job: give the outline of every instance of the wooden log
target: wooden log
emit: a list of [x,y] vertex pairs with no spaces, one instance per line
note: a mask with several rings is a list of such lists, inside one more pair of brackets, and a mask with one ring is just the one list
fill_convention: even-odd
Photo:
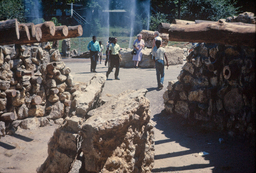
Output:
[[178,19],[174,19],[172,22],[172,24],[177,24],[186,25],[195,24],[195,22],[193,21],[182,20]]
[[172,24],[166,23],[160,23],[158,26],[158,31],[161,33],[168,33],[169,28],[170,30],[170,25]]
[[[34,26],[35,30],[35,34],[34,38],[32,35],[30,38],[30,40],[23,39],[17,40],[13,40],[13,44],[30,44],[40,42],[40,41],[42,37],[42,31],[40,27],[38,26]],[[27,25],[26,22],[25,25]]]
[[194,25],[180,25],[176,24],[176,25],[172,24],[170,29],[169,30],[169,41],[195,42],[216,43],[235,46],[240,45],[252,47],[256,46],[255,45],[255,24],[254,27],[250,26],[236,25],[220,21],[219,21],[215,23],[202,23]]
[[44,36],[43,34],[43,38],[39,41],[41,42],[45,42],[55,40],[61,40],[66,37],[68,36],[68,31],[69,33],[68,27],[64,25],[60,26],[56,26],[55,29],[55,35],[53,36]]
[[34,23],[20,23],[27,26],[30,34],[30,38],[35,37],[36,37],[36,32]]
[[[240,22],[228,22],[228,23],[236,25],[252,26],[255,26],[255,24],[252,24]],[[204,23],[214,23],[218,22],[218,21],[214,21],[202,20],[195,20],[195,24]],[[218,20],[224,22],[226,22],[226,20],[222,19]]]
[[33,97],[32,95],[31,104],[32,105],[40,105],[42,102],[42,98],[38,95],[34,95]]
[[13,113],[15,112],[6,112],[8,113],[3,113],[0,118],[2,119],[0,120],[7,121],[13,121],[17,119],[17,116]]
[[9,19],[11,20],[1,21],[0,22],[0,45],[8,44],[12,44],[13,40],[17,40],[20,39],[19,24],[17,20],[18,19]]
[[227,95],[226,93],[223,100],[224,106],[226,111],[233,114],[237,114],[242,108],[244,105],[244,103],[242,95],[238,88],[235,88],[231,89],[228,93],[227,91]]
[[70,38],[82,36],[83,34],[83,29],[81,25],[76,25],[78,26],[68,26],[68,36],[67,34],[66,38]]
[[13,89],[9,89],[4,92],[8,95],[6,96],[15,97],[16,97],[17,93],[17,90]]
[[238,64],[231,64],[227,66],[224,66],[223,71],[223,77],[226,79],[235,79],[239,76],[240,72],[240,70]]
[[29,31],[28,26],[27,26],[24,24],[19,24],[20,39],[21,40],[25,40],[23,41],[30,40],[30,35]]
[[50,37],[55,35],[55,24],[51,21],[46,21],[46,22],[39,24],[36,25],[36,27],[40,27],[42,31],[42,34],[43,38],[46,37]]

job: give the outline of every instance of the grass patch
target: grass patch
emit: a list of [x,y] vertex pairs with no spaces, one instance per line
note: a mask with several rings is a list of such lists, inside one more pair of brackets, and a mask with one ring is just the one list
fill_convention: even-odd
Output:
[[[71,38],[71,50],[75,49],[80,53],[87,51],[88,51],[87,47],[88,43],[93,39],[90,37],[78,37],[76,38]],[[117,37],[118,41],[118,45],[119,44],[121,48],[128,48],[129,46],[129,42],[130,38],[128,37]],[[185,46],[183,45],[188,42],[183,42],[169,41],[168,44],[168,46],[181,47],[181,48]],[[104,37],[97,37],[97,40],[102,42],[104,46],[104,50],[107,50],[105,49],[108,38]],[[59,49],[61,53],[62,47],[62,40],[60,40],[59,43]],[[132,38],[132,44],[136,37],[136,36]]]

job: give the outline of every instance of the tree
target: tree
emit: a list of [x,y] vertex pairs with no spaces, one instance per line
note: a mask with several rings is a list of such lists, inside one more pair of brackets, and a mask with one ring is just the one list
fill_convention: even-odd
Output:
[[159,23],[168,23],[167,15],[163,13],[157,12],[159,13],[157,13],[153,15],[151,15],[150,26],[150,30],[157,30],[158,28]]
[[187,0],[181,2],[181,18],[187,20],[194,20],[198,19],[207,20],[211,20],[215,21],[221,18],[225,18],[229,16],[232,16],[237,14],[239,9],[238,7],[235,7],[236,1],[230,0]]
[[25,22],[25,19],[24,15],[25,11],[23,3],[23,0],[5,0],[0,2],[0,20],[3,20],[17,18],[19,22]]

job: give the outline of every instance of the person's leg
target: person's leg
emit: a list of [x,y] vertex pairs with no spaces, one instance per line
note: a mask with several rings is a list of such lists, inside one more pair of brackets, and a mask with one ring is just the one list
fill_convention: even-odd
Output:
[[[109,60],[110,63],[108,69],[107,74],[106,72],[106,76],[108,79],[108,75],[112,72],[114,66],[113,61],[114,60],[111,60],[111,63]],[[111,58],[113,57],[109,57],[109,59],[110,61],[110,58],[113,59]]]
[[91,73],[93,71],[92,66],[93,68],[93,60],[92,53],[90,57],[91,61],[90,69]]
[[94,68],[94,72],[96,72],[96,68],[98,59],[98,53],[95,53],[95,61]]
[[115,79],[120,79],[118,78],[120,65],[119,62],[119,58],[117,55],[115,58],[115,64],[116,68],[115,73]]
[[101,65],[102,56],[101,54],[100,57],[100,63]]
[[164,62],[165,61],[161,60],[161,64],[160,75],[160,83],[161,87],[163,87],[164,77]]
[[158,88],[160,87],[160,64],[157,60],[155,63],[156,73],[157,80]]
[[134,61],[134,69],[136,66],[136,61]]
[[136,61],[136,67],[138,67],[139,61]]

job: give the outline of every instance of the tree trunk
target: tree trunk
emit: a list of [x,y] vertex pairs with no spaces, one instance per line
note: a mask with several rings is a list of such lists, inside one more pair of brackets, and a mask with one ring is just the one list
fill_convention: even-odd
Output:
[[37,24],[36,27],[40,27],[41,28],[43,37],[45,37],[54,36],[55,34],[55,25],[52,21],[48,21],[40,24]]
[[8,44],[12,44],[13,40],[17,40],[20,39],[19,26],[19,21],[18,23],[17,19],[9,19],[11,20],[1,21],[0,22],[0,34],[1,38],[0,41],[0,45]]
[[169,28],[170,30],[170,25],[172,24],[166,23],[160,23],[158,26],[158,31],[161,33],[168,33]]
[[78,26],[68,26],[68,36],[67,34],[66,38],[70,38],[82,36],[83,34],[83,29],[81,25],[76,25]]
[[24,24],[19,24],[20,38],[20,40],[24,40],[25,41],[30,40],[30,35],[28,27]]
[[172,24],[170,29],[169,30],[169,41],[194,42],[216,43],[235,46],[240,45],[254,47],[255,45],[255,25],[251,26],[236,25],[220,21],[219,22],[213,23],[203,23],[192,25],[184,25]]
[[177,24],[186,25],[195,24],[195,22],[194,21],[182,20],[178,19],[174,19],[172,22],[172,24]]
[[53,36],[47,36],[43,35],[43,37],[40,42],[45,42],[55,40],[61,40],[67,36],[69,31],[67,26],[63,25],[64,26],[56,26],[55,29],[55,35]]
[[0,118],[2,119],[0,120],[7,121],[13,121],[17,119],[17,116],[13,113],[15,112],[8,112],[3,114],[2,114]]
[[[252,24],[240,22],[228,22],[226,23],[237,25],[252,26],[256,27],[255,26],[255,24]],[[195,24],[204,23],[211,23],[212,24],[217,22],[219,21],[215,21],[201,20],[195,20]],[[224,22],[226,21],[223,19],[218,20]]]
[[42,102],[42,98],[38,95],[34,95],[33,97],[32,95],[31,104],[32,105],[40,105]]

